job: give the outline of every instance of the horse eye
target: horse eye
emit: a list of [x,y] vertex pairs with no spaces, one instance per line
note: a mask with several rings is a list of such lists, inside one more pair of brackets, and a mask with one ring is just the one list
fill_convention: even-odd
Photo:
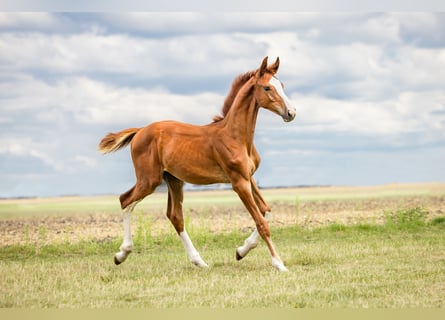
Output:
[[266,91],[270,91],[272,89],[268,86],[264,86],[264,90]]

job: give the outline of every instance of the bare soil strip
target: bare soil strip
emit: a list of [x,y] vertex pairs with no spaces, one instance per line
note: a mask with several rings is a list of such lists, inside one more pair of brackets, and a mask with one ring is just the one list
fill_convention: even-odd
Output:
[[[417,186],[412,196],[409,191],[398,195],[391,187],[376,189],[370,188],[314,188],[278,189],[265,191],[266,198],[270,195],[272,210],[272,218],[270,222],[271,226],[284,226],[297,225],[308,228],[312,228],[335,223],[348,225],[361,223],[378,224],[383,222],[386,212],[401,209],[420,207],[428,211],[428,219],[445,215],[445,184],[440,184]],[[73,243],[84,240],[99,241],[106,241],[122,236],[122,219],[117,204],[115,210],[109,210],[110,199],[90,198],[78,198],[79,202],[94,202],[103,201],[104,206],[97,205],[97,211],[91,210],[87,213],[74,210],[71,208],[62,214],[50,214],[40,213],[24,217],[12,218],[8,216],[0,220],[0,246],[23,244]],[[241,203],[230,201],[226,204],[213,204],[209,201],[205,204],[184,210],[188,227],[198,229],[203,228],[212,232],[250,231],[255,225]],[[165,216],[163,206],[155,204],[152,208],[135,209],[133,224],[133,234],[137,233],[138,228],[145,228],[152,236],[175,232]],[[40,200],[38,199],[16,199],[14,200],[1,200],[0,205],[15,205],[19,207]],[[230,194],[230,191],[207,192],[193,194],[195,196],[218,196]],[[279,196],[284,193],[295,193],[295,200],[285,199],[281,201]],[[64,201],[55,197],[51,202],[56,206]],[[357,195],[352,197],[345,196],[349,191]],[[307,200],[298,200],[298,195]],[[314,196],[312,201],[307,195]],[[332,195],[326,199],[325,194]],[[317,200],[317,194],[321,196]]]

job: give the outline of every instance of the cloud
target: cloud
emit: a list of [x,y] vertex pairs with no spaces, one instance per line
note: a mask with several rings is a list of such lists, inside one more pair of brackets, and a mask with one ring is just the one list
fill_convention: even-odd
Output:
[[161,88],[146,89],[135,87],[120,87],[83,77],[73,77],[61,78],[55,83],[49,83],[27,76],[19,76],[13,81],[0,85],[0,90],[9,94],[4,104],[3,111],[5,122],[12,118],[16,121],[16,124],[20,123],[24,112],[36,122],[47,124],[52,127],[60,127],[71,121],[91,125],[108,125],[123,126],[127,124],[143,124],[166,119],[173,119],[201,124],[209,123],[213,115],[218,113],[224,97],[211,92],[205,92],[189,95],[176,94]]
[[282,67],[278,75],[285,83],[287,88],[291,90],[298,90],[305,93],[314,93],[338,99],[355,99],[381,101],[405,91],[410,91],[439,89],[445,87],[445,75],[441,70],[445,69],[444,48],[430,49],[420,48],[405,44],[394,44],[383,46],[377,43],[361,43],[337,44],[328,46],[301,39],[297,34],[289,32],[278,32],[280,33],[254,34],[243,35],[252,41],[259,43],[268,48],[268,55],[279,55],[282,61]]
[[[118,34],[108,34],[84,33],[64,35],[31,32],[27,33],[8,33],[0,34],[0,55],[1,67],[3,71],[18,70],[27,70],[48,73],[78,73],[91,74],[104,72],[108,74],[133,74],[137,77],[153,78],[157,79],[168,76],[185,77],[204,76],[203,69],[206,75],[219,74],[235,74],[247,71],[245,66],[252,65],[251,59],[258,47],[246,39],[226,34],[214,34],[198,36],[175,36],[164,39],[147,38]],[[35,58],[39,57],[37,64]]]
[[173,119],[178,121],[191,122],[197,124],[205,124],[211,121],[212,116],[219,111],[219,107],[222,103],[223,97],[217,94],[204,92],[199,94],[191,95],[183,95],[171,93],[162,89],[144,90],[140,89],[120,88],[113,88],[105,86],[101,84],[94,83],[91,85],[98,85],[97,95],[93,104],[86,106],[83,112],[78,115],[78,119],[83,122],[93,124],[112,124],[124,126],[130,123],[137,124],[144,124],[167,119]]
[[3,138],[0,141],[1,146],[0,149],[0,155],[4,155],[23,158],[27,157],[35,160],[39,160],[47,166],[52,168],[57,171],[62,171],[65,169],[64,165],[56,160],[48,154],[41,150],[42,144],[35,143],[32,139],[28,138],[20,139],[7,137]]
[[397,14],[393,15],[400,21],[400,27],[399,32],[400,38],[411,45],[426,48],[442,48],[445,41],[445,13],[441,12],[442,13],[411,13]]
[[307,13],[299,14],[297,20],[294,13],[278,12],[222,12],[218,13],[210,12],[136,12],[123,15],[121,14],[110,13],[94,17],[107,26],[107,32],[123,31],[127,33],[134,33],[158,37],[170,37],[173,35],[194,35],[235,33],[241,30],[245,30],[252,33],[259,32],[296,29],[294,27],[301,27],[323,19],[320,14],[312,13]]
[[302,119],[302,128],[294,127],[296,131],[317,131],[321,130],[335,132],[348,132],[352,134],[384,135],[391,136],[414,132],[428,132],[433,130],[438,133],[445,129],[442,117],[439,117],[433,112],[444,109],[443,102],[445,95],[442,91],[428,91],[414,94],[409,92],[402,93],[398,96],[382,102],[370,102],[355,100],[344,101],[312,96],[292,96],[292,100],[299,101],[299,112]]
[[[442,84],[443,78],[435,61],[443,65],[443,49],[428,50],[413,46],[412,42],[414,26],[423,26],[433,34],[441,34],[439,19],[442,15],[424,14],[412,15],[388,14],[355,15],[337,14],[246,13],[228,14],[215,14],[211,17],[197,13],[137,13],[126,15],[93,15],[82,23],[79,32],[66,34],[34,32],[20,33],[3,33],[0,38],[0,57],[3,61],[2,70],[24,70],[57,76],[61,73],[80,74],[106,81],[120,83],[117,77],[151,85],[161,81],[170,86],[175,83],[175,90],[184,81],[206,83],[200,79],[222,77],[228,82],[237,74],[257,67],[258,62],[264,55],[281,56],[284,65],[280,73],[288,82],[289,88],[321,92],[326,95],[341,97],[344,88],[349,96],[360,90],[360,95],[366,94],[370,98],[380,98],[381,94],[394,94],[395,84],[429,86],[438,76],[432,77],[431,72],[438,73]],[[171,30],[164,25],[176,26],[165,38],[128,32],[140,28],[152,30],[153,34],[159,34],[157,30]],[[375,91],[373,86],[380,86],[392,91]],[[233,29],[228,27],[230,18],[235,20]],[[65,20],[74,18],[69,16],[62,16]],[[200,28],[209,32],[198,32]],[[124,34],[117,30],[128,30]],[[158,28],[151,27],[160,23]],[[39,56],[39,62],[34,61]]]

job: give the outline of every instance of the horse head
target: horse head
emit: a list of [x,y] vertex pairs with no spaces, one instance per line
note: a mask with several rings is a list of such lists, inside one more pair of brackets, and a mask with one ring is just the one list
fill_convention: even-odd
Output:
[[256,70],[255,75],[256,84],[255,85],[255,97],[260,107],[267,109],[281,116],[285,122],[290,122],[295,118],[296,112],[295,108],[291,106],[291,102],[284,92],[284,84],[275,76],[278,70],[280,62],[278,57],[272,65],[268,66],[267,62],[268,58],[267,55],[263,60],[260,68]]

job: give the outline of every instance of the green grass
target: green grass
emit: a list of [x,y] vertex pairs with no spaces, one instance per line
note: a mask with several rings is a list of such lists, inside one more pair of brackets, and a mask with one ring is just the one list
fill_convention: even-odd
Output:
[[[68,218],[97,213],[119,214],[119,204],[116,196],[11,200],[0,200],[0,220],[6,228],[11,220],[23,223],[22,237],[26,240],[28,234],[35,225],[24,223],[37,218],[37,237],[8,247],[0,243],[0,307],[34,308],[39,307],[73,308],[132,307],[285,307],[293,308],[338,307],[402,308],[407,307],[445,307],[445,218],[443,212],[444,186],[422,185],[361,188],[322,188],[263,190],[264,197],[275,208],[282,204],[274,219],[283,219],[283,209],[296,217],[281,224],[275,222],[272,232],[273,241],[290,272],[282,274],[274,270],[266,247],[263,242],[242,261],[235,261],[235,250],[252,231],[244,226],[239,228],[230,217],[240,217],[237,212],[245,212],[236,196],[232,191],[198,192],[186,192],[184,207],[186,227],[195,245],[211,268],[204,270],[192,266],[173,228],[158,232],[155,212],[160,212],[163,219],[166,203],[166,193],[156,193],[142,202],[134,212],[133,227],[135,250],[124,264],[115,267],[112,257],[121,244],[120,232],[115,238],[106,237],[74,241],[66,232],[66,240],[50,241],[51,232],[62,231],[71,226],[62,224],[55,229],[45,224],[46,217]],[[330,224],[320,227],[310,222],[313,215],[316,219],[329,218],[338,211],[352,213],[366,211],[378,218],[357,224],[333,219]],[[214,223],[227,224],[220,232],[210,230]],[[216,214],[224,217],[215,221]]]
[[386,223],[382,225],[363,225],[349,226],[336,224],[311,230],[296,226],[273,228],[272,232],[275,243],[290,272],[281,274],[272,268],[269,255],[263,243],[240,262],[234,260],[235,249],[250,233],[238,231],[227,234],[214,234],[205,229],[193,228],[189,232],[202,256],[211,266],[205,270],[194,267],[189,263],[181,243],[174,233],[154,237],[149,234],[150,221],[140,221],[143,226],[135,234],[136,250],[123,265],[114,266],[111,258],[120,245],[120,238],[100,242],[88,241],[61,244],[0,247],[0,262],[1,278],[0,307],[247,307],[283,307],[298,308],[333,307],[445,307],[445,224],[442,216],[426,223],[420,207],[387,213]]

